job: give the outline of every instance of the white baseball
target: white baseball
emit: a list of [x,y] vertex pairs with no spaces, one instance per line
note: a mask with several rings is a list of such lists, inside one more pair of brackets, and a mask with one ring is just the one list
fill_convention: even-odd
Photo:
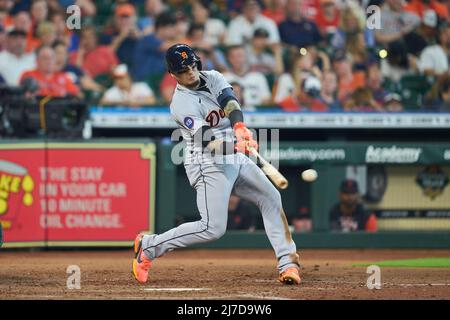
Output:
[[318,176],[318,174],[316,170],[312,169],[308,169],[304,171],[303,171],[301,175],[303,180],[308,182],[312,182],[316,180]]

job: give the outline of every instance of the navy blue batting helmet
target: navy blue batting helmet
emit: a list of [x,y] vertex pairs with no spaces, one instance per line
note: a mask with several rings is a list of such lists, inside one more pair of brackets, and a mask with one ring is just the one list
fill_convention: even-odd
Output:
[[185,44],[177,44],[170,47],[167,51],[165,56],[167,68],[170,73],[176,73],[182,71],[192,64],[197,63],[198,70],[201,70],[202,66],[200,58],[196,55],[193,49],[189,46]]

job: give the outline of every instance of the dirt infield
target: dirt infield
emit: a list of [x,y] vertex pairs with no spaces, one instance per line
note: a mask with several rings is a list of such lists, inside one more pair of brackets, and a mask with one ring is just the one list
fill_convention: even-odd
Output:
[[[146,285],[140,285],[134,281],[131,272],[132,251],[98,251],[0,252],[0,299],[221,299],[226,300],[249,299],[443,299],[450,299],[450,268],[381,268],[381,290],[369,290],[366,285],[368,275],[365,267],[352,267],[352,264],[394,259],[428,257],[450,257],[450,250],[304,250],[299,252],[301,258],[303,283],[299,286],[286,286],[277,282],[276,262],[272,250],[181,250],[170,253],[156,261],[151,269],[150,280]],[[66,284],[68,275],[65,271],[69,265],[78,265],[81,270],[81,290],[68,290]]]

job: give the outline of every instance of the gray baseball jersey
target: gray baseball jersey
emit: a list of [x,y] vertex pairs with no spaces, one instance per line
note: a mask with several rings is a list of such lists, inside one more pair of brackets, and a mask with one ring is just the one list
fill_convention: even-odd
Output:
[[198,243],[215,240],[219,238],[225,233],[227,224],[229,196],[232,192],[241,198],[252,202],[259,207],[263,217],[264,225],[267,234],[278,260],[278,267],[279,273],[292,266],[299,266],[299,260],[283,209],[280,194],[258,166],[242,153],[214,157],[203,153],[201,145],[194,144],[194,134],[200,128],[206,125],[211,127],[217,140],[233,141],[234,135],[229,121],[220,107],[217,99],[224,89],[231,86],[219,72],[213,71],[200,71],[200,87],[194,91],[177,84],[170,108],[173,116],[181,130],[186,143],[184,164],[187,176],[192,187],[196,189],[197,205],[201,219],[195,222],[185,223],[162,234],[146,235],[143,239],[143,248],[148,258],[153,259],[161,256],[168,251]]

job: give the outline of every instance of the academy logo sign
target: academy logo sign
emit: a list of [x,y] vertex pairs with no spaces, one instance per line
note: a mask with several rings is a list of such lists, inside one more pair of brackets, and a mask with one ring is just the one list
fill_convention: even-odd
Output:
[[[293,160],[314,162],[317,161],[342,161],[346,159],[346,154],[345,149],[338,148],[334,149],[297,149],[291,147],[279,150],[279,160]],[[270,152],[265,155],[270,158]]]
[[424,194],[433,200],[438,196],[442,194],[449,181],[449,179],[444,172],[439,166],[435,165],[428,166],[419,173],[416,179],[416,183],[422,188]]
[[371,145],[366,149],[365,159],[367,163],[417,163],[422,152],[422,148],[414,148],[391,146],[393,147],[376,147]]

